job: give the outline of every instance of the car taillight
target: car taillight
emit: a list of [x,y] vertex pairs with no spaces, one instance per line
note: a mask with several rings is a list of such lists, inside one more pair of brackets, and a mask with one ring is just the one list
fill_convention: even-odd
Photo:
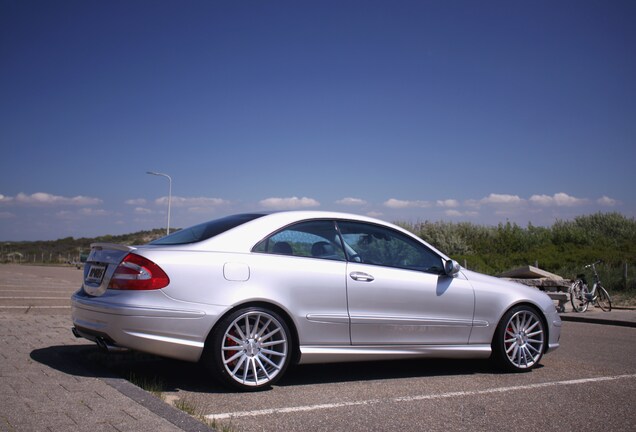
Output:
[[158,265],[144,257],[131,253],[122,260],[116,269],[110,281],[108,288],[119,290],[149,290],[160,289],[166,287],[170,281],[168,276]]

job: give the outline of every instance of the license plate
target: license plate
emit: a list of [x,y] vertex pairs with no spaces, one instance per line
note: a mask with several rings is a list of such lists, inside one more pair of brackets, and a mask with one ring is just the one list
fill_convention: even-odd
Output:
[[96,284],[100,284],[104,276],[106,270],[106,266],[101,264],[91,264],[86,277],[86,282]]

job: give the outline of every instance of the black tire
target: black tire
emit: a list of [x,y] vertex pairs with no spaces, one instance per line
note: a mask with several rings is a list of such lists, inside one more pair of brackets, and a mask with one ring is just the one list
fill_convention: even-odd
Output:
[[495,332],[492,343],[493,357],[498,366],[505,371],[514,372],[522,372],[531,370],[538,365],[545,351],[547,333],[542,318],[532,307],[521,305],[512,308],[503,316]]
[[236,390],[245,391],[256,391],[268,388],[279,380],[285,372],[292,356],[293,343],[289,329],[285,321],[276,313],[268,309],[257,307],[251,307],[234,311],[222,319],[208,339],[203,358],[204,364],[223,385]]
[[597,288],[597,303],[602,310],[607,312],[611,311],[612,307],[611,303],[611,299],[608,293],[603,287],[599,285]]
[[582,280],[578,279],[572,285],[570,289],[570,300],[574,311],[579,312],[585,312],[588,307],[588,303],[584,295],[588,293],[587,287]]

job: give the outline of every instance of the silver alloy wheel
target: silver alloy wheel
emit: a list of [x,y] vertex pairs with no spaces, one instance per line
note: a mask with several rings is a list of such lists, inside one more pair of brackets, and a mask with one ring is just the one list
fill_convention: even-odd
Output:
[[269,383],[284,369],[288,355],[288,349],[289,343],[286,328],[272,315],[264,311],[257,310],[244,313],[237,318],[227,327],[222,341],[221,352],[221,360],[229,376],[235,381],[243,386],[260,387]]
[[533,367],[540,359],[544,350],[544,346],[545,334],[542,321],[533,311],[526,309],[522,309],[512,315],[506,324],[503,342],[506,356],[513,367],[520,369],[527,369]]

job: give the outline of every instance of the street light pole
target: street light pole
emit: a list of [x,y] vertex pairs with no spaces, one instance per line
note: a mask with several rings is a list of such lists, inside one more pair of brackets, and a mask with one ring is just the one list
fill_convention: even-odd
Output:
[[169,183],[169,196],[168,205],[167,226],[167,236],[170,232],[170,226],[171,204],[171,198],[172,180],[170,176],[166,174],[162,173],[148,171],[147,174],[158,176],[166,177],[168,179]]

